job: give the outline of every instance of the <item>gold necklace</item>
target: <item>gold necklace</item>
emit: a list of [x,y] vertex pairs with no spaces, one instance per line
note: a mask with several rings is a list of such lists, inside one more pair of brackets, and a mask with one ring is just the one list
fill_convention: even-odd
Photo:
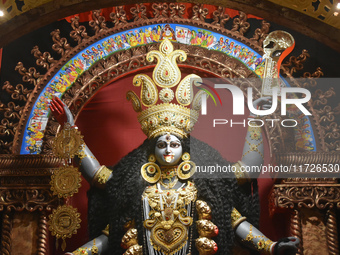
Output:
[[166,183],[163,182],[163,179],[160,179],[160,183],[164,188],[171,189],[177,184],[178,180],[177,175],[174,180],[174,181]]
[[[177,173],[177,166],[173,166],[167,167],[169,166],[164,166],[160,168],[162,169],[161,174],[160,181],[159,181],[162,186],[168,189],[172,189],[177,183],[178,182]],[[164,183],[164,180],[168,180],[169,181],[168,183]],[[174,179],[172,182],[171,180],[174,178]]]

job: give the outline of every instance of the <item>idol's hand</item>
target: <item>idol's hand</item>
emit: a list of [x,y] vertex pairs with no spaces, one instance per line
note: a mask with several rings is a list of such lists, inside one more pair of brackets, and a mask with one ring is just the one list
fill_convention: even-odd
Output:
[[276,255],[291,255],[296,254],[297,251],[299,246],[300,241],[299,238],[295,237],[288,237],[280,240],[275,244],[273,254]]
[[50,108],[52,113],[57,120],[60,125],[63,126],[67,122],[72,126],[74,126],[74,121],[73,116],[69,109],[58,97],[54,97],[51,101],[50,104]]
[[[257,99],[253,102],[253,107],[258,110],[267,110],[271,108],[272,106],[272,98],[270,97],[261,97]],[[254,118],[258,116],[257,114],[250,113],[250,116],[248,117]]]

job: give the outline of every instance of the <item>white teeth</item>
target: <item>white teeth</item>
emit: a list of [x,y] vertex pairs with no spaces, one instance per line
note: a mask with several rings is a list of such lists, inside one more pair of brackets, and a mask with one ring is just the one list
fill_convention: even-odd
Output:
[[167,163],[170,163],[172,161],[173,157],[173,155],[164,155],[164,158]]

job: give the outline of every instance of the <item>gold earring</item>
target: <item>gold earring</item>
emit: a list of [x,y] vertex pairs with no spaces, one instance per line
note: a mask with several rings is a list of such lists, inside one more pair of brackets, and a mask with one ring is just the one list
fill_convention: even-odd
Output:
[[144,180],[150,183],[155,183],[159,180],[161,175],[161,171],[159,167],[155,162],[156,162],[156,159],[154,155],[152,154],[148,157],[149,162],[145,164],[141,167],[141,174]]
[[196,170],[196,165],[194,162],[190,161],[190,154],[186,152],[182,155],[182,158],[183,162],[178,166],[177,173],[178,177],[182,180],[185,180],[190,178],[191,177],[192,177]]

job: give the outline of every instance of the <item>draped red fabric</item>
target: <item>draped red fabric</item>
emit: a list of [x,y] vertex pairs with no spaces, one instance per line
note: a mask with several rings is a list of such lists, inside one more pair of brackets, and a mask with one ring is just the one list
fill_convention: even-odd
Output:
[[[85,142],[94,154],[101,164],[109,166],[118,162],[122,157],[142,143],[146,137],[141,130],[140,125],[137,120],[137,113],[133,111],[131,102],[126,101],[126,92],[129,90],[134,90],[138,96],[141,90],[132,86],[132,80],[135,74],[131,74],[121,79],[111,83],[100,90],[82,110],[76,122],[76,124],[84,137]],[[208,115],[199,117],[200,130],[195,130],[192,135],[215,147],[224,157],[230,161],[235,162],[241,159],[245,135],[248,129],[242,126],[234,128],[219,127],[212,131],[210,126],[213,116]],[[261,230],[269,237],[275,240],[283,236],[284,221],[274,221],[269,217],[268,206],[268,195],[273,183],[272,179],[258,179],[261,202]],[[90,186],[84,179],[79,193],[74,195],[69,202],[81,212],[81,229],[71,239],[67,239],[67,251],[72,251],[87,242],[87,199],[86,192]],[[226,117],[232,115],[232,99],[230,93],[220,93],[223,104],[229,105],[228,109],[225,113]],[[269,149],[265,139],[265,163],[269,163]],[[211,144],[212,139],[216,139],[216,137],[224,142]],[[143,71],[151,77],[153,73]],[[64,254],[60,250],[54,254]],[[139,174],[140,169],[136,169],[136,174]],[[212,106],[208,105],[208,107],[215,107],[213,103]],[[245,119],[249,111],[245,114]],[[122,183],[122,187],[126,184]]]
[[[71,19],[75,17],[75,16],[79,16],[79,20],[80,22],[84,22],[92,20],[92,12],[91,11],[69,16],[64,19],[71,23]],[[101,11],[101,15],[104,16],[107,21],[111,21],[110,14],[110,13],[115,11],[116,7],[109,7],[107,8],[103,8]],[[213,13],[216,9],[217,11],[217,6],[210,5],[206,4],[203,4],[203,8],[204,8],[208,9],[209,13],[206,15],[206,19],[213,19]],[[229,16],[231,19],[239,15],[239,11],[237,10],[232,9],[228,8],[225,8],[225,14]],[[126,13],[127,20],[130,20],[134,18],[130,12],[130,9],[137,7],[134,5],[124,5],[124,9]],[[183,18],[187,18],[189,17],[189,13],[192,9],[188,7],[191,7],[195,5],[191,3],[180,3],[186,6]],[[146,12],[152,16],[153,16],[153,11],[152,4],[154,3],[143,3],[146,8]],[[262,18],[255,16],[251,14],[247,14],[247,18],[249,18],[262,19]]]
[[0,72],[1,74],[1,69],[2,57],[2,53],[3,49],[1,47],[0,52]]

